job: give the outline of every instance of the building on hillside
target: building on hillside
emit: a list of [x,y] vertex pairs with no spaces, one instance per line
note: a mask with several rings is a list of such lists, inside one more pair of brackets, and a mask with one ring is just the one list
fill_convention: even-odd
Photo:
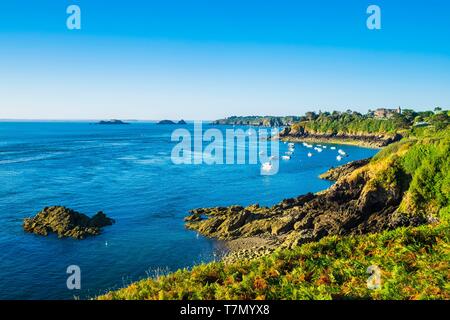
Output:
[[389,118],[393,116],[395,114],[401,114],[402,111],[400,106],[396,109],[378,108],[378,109],[372,112],[372,115],[377,118]]

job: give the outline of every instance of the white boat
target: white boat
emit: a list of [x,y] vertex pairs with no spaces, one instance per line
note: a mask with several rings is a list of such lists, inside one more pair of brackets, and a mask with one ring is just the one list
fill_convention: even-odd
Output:
[[272,164],[270,162],[266,162],[262,164],[261,168],[262,170],[268,172],[266,171],[271,171],[272,169]]
[[330,147],[331,150],[336,150],[336,147]]
[[308,157],[312,157],[313,154],[312,153],[308,153]]
[[322,149],[318,147],[316,147],[313,149],[320,153],[321,151],[322,153]]
[[270,156],[270,158],[268,159],[273,160],[277,160],[278,158],[278,156]]
[[327,149],[327,146],[323,146],[324,149]]
[[347,156],[347,154],[341,149],[339,149],[338,152],[341,156]]
[[259,155],[263,156],[261,155],[265,155],[265,152],[264,151],[260,151],[259,154]]
[[341,161],[342,160],[342,156],[339,155],[336,157],[337,161]]
[[292,158],[288,155],[283,155],[282,158],[284,160],[289,160]]
[[290,147],[294,147],[295,146],[294,143],[289,143],[288,146]]

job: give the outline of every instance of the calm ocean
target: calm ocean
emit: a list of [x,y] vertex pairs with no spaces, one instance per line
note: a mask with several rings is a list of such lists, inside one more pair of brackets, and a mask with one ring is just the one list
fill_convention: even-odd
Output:
[[[348,145],[340,147],[350,155],[341,162],[336,161],[337,151],[329,148],[319,153],[298,145],[291,161],[281,161],[279,174],[262,177],[259,165],[173,165],[170,156],[175,142],[170,141],[171,132],[179,126],[139,122],[128,125],[94,125],[87,122],[0,122],[0,299],[71,299],[75,296],[85,298],[94,296],[164,270],[174,270],[212,259],[218,244],[184,228],[183,219],[190,209],[200,207],[259,204],[272,205],[283,199],[328,188],[332,183],[318,179],[318,175],[332,166],[372,156],[378,151]],[[54,236],[42,237],[24,233],[22,229],[22,218],[32,216],[49,205],[63,205],[89,215],[101,210],[116,220],[116,224],[105,228],[102,235],[84,240],[60,239]],[[69,291],[66,286],[66,267],[77,264],[81,269],[81,291]],[[280,144],[280,153],[287,149],[286,145]],[[314,152],[313,157],[307,158],[307,152]],[[193,125],[183,126],[192,131]]]

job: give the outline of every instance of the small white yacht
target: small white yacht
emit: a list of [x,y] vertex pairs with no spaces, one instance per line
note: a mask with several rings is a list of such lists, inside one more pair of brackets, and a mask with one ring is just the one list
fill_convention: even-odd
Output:
[[272,169],[272,164],[270,162],[266,162],[262,164],[261,168],[262,170],[268,172],[266,171],[271,171]]

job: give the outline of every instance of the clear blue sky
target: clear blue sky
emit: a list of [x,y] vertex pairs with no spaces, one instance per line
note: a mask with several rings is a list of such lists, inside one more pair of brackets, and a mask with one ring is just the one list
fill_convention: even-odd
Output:
[[[274,115],[301,114],[309,110],[345,110],[349,108],[364,111],[371,108],[400,106],[421,109],[450,106],[450,2],[445,0],[402,1],[398,0],[317,0],[313,1],[259,0],[151,0],[147,1],[59,0],[17,0],[0,2],[0,118],[85,119],[113,118],[136,119],[212,119],[232,115],[269,114]],[[82,12],[82,30],[72,32],[66,28],[66,7],[72,4],[80,5]],[[366,9],[371,4],[380,5],[382,12],[382,30],[371,31],[366,28]]]

